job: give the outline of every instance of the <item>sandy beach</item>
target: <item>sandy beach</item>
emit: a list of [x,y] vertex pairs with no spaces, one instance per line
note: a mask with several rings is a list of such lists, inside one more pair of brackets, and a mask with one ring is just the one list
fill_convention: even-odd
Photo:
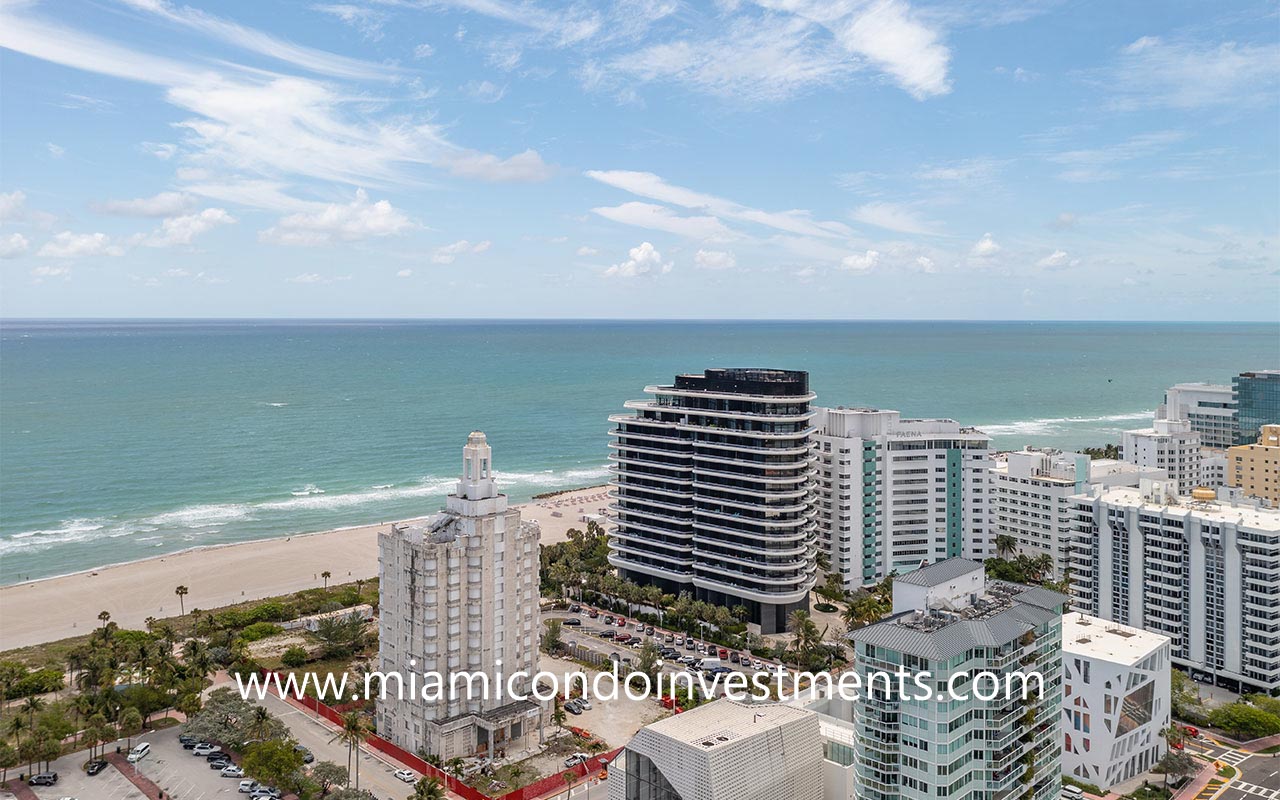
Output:
[[[331,571],[330,586],[378,575],[377,533],[392,523],[388,522],[267,540],[200,548],[158,557],[0,588],[0,651],[85,634],[98,626],[98,614],[105,609],[121,627],[141,628],[148,617],[164,618],[180,614],[174,588],[180,584],[189,588],[184,607],[210,609],[324,585],[319,573]],[[570,527],[583,527],[582,514],[600,514],[608,503],[606,487],[600,486],[567,492],[519,506],[524,520],[538,520],[544,545],[564,540]]]

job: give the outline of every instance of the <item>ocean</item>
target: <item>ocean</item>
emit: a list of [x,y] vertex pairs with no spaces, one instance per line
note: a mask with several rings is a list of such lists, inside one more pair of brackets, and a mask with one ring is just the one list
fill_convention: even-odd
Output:
[[501,486],[516,502],[549,491],[605,482],[609,416],[675,374],[719,365],[808,369],[818,404],[896,408],[906,416],[950,417],[986,430],[1004,450],[1028,444],[1072,448],[1118,441],[1118,431],[1145,425],[1169,384],[1184,381],[1228,382],[1240,370],[1280,367],[1280,331],[1272,324],[1162,324],[1002,322],[186,321],[0,321],[0,585],[186,549],[423,515],[437,510],[459,473],[461,446],[473,428],[487,432]]

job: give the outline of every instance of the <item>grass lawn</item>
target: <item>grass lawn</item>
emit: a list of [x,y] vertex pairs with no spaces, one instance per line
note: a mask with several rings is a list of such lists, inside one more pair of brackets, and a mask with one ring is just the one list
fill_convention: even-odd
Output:
[[1161,786],[1147,784],[1139,788],[1130,794],[1126,796],[1132,800],[1167,800],[1172,794]]

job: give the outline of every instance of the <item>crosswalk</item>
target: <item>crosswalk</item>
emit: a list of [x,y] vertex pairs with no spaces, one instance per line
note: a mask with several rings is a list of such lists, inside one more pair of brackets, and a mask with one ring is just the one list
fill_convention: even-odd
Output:
[[1223,753],[1217,756],[1217,760],[1237,767],[1254,754],[1237,750],[1225,750]]
[[1273,789],[1256,785],[1251,783],[1237,780],[1231,784],[1231,787],[1254,797],[1262,798],[1262,800],[1280,800],[1280,789]]

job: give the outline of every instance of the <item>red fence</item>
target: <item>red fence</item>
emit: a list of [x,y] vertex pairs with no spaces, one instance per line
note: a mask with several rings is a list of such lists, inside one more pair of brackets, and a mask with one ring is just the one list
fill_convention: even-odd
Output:
[[[621,750],[593,757],[586,762],[502,795],[498,798],[493,798],[466,784],[416,755],[376,735],[370,734],[365,743],[369,748],[380,752],[424,775],[436,777],[449,791],[467,800],[532,800],[568,787],[563,776],[565,772],[573,772],[577,777],[575,783],[587,776],[593,775],[603,769]],[[342,722],[342,716],[338,711],[314,698],[304,696],[285,698],[340,726]],[[267,684],[272,692],[276,694],[274,682]]]

